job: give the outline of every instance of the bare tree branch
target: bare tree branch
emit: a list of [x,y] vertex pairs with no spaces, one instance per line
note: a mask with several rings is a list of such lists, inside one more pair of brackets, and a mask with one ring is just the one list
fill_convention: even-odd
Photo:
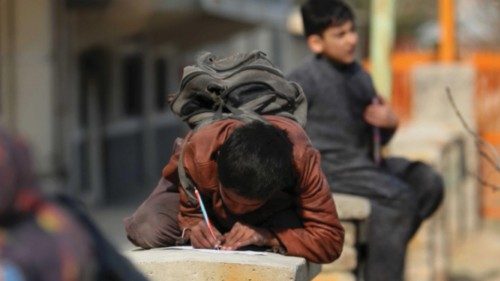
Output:
[[468,174],[472,175],[479,183],[486,187],[488,187],[492,189],[492,190],[496,192],[496,191],[500,191],[500,186],[493,184],[490,183],[486,181],[480,176],[475,173],[468,171]]
[[[446,93],[449,101],[452,106],[454,111],[456,115],[459,119],[462,125],[469,134],[473,137],[475,141],[476,147],[481,158],[485,159],[487,163],[488,163],[493,167],[496,172],[500,172],[500,157],[498,154],[498,152],[493,145],[486,141],[482,138],[473,130],[472,130],[463,117],[458,108],[454,100],[449,87],[446,87]],[[469,171],[469,174],[473,175],[477,180],[481,184],[486,187],[489,187],[496,191],[500,190],[500,186],[490,183],[478,175]]]

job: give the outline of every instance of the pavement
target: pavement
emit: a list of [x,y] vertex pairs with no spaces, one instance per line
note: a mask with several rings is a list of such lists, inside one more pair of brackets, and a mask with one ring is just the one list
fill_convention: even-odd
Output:
[[465,240],[463,244],[453,250],[452,261],[450,267],[450,281],[500,281],[500,220],[485,220],[482,224],[481,228],[477,233]]
[[[484,220],[479,230],[468,238],[459,246],[452,250],[450,254],[449,273],[449,281],[500,281],[500,220]],[[130,250],[136,248],[126,238],[123,225],[123,218],[133,213],[133,212],[138,205],[125,205],[123,206],[117,206],[94,208],[89,209],[90,214],[94,219],[100,228],[113,244],[122,251]]]
[[90,215],[94,220],[100,229],[113,245],[122,251],[124,251],[137,248],[127,240],[124,227],[123,219],[128,216],[130,216],[139,205],[139,203],[137,206],[133,205],[112,206],[104,207],[99,207],[89,208]]

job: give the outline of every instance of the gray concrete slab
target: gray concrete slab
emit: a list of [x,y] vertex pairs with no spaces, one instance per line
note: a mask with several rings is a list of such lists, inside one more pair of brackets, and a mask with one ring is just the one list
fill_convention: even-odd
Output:
[[119,249],[123,251],[126,250],[130,250],[136,247],[127,240],[123,222],[123,219],[133,213],[137,206],[127,205],[115,205],[113,206],[92,207],[88,209],[90,215],[99,228],[112,244]]
[[235,281],[242,280],[267,281],[310,280],[320,272],[321,266],[317,264],[309,263],[305,259],[297,257],[290,257],[272,253],[256,252],[203,250],[189,249],[180,249],[175,247],[146,250],[127,251],[126,254],[151,281],[186,280],[196,281],[215,280],[228,280]]
[[336,204],[338,215],[341,220],[363,220],[367,219],[370,214],[371,208],[369,201],[363,197],[338,193],[334,193],[333,197]]

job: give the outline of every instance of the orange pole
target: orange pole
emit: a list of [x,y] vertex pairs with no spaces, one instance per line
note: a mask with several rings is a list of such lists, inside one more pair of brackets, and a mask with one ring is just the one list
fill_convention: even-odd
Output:
[[456,57],[455,27],[455,9],[454,0],[439,0],[439,18],[441,35],[440,36],[439,59],[444,62],[452,62]]

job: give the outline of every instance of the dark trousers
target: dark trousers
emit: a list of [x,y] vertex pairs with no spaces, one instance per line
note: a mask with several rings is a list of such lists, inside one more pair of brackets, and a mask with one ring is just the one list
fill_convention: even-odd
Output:
[[440,176],[429,166],[420,162],[410,162],[401,158],[387,158],[381,168],[355,170],[337,175],[329,175],[329,181],[333,191],[357,195],[370,199],[372,208],[368,223],[366,261],[364,273],[365,281],[398,281],[404,279],[404,269],[406,250],[408,242],[418,229],[423,220],[430,216],[437,208],[443,199],[444,189],[443,182]]
[[133,215],[124,219],[125,229],[127,234],[127,238],[135,245],[146,249],[160,247],[173,246],[181,236],[181,231],[177,221],[177,217],[179,210],[179,195],[172,183],[163,178],[161,178],[158,184],[150,195],[138,208]]

